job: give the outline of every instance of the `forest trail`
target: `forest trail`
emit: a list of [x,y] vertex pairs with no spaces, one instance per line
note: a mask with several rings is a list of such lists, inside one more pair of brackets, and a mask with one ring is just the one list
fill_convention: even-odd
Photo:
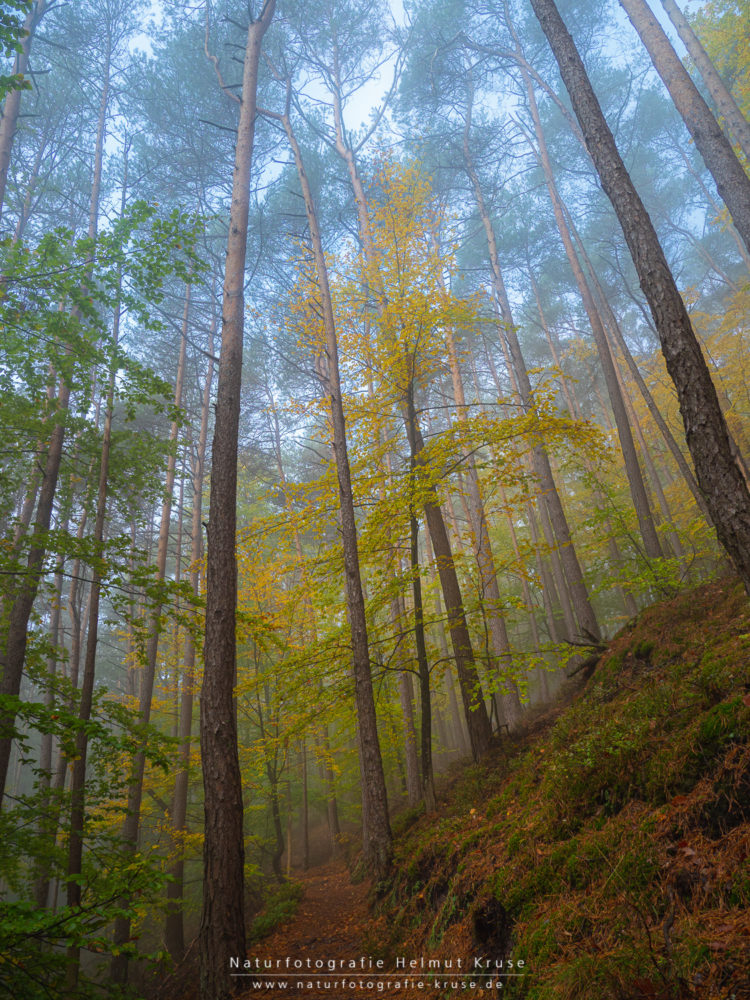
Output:
[[273,972],[279,986],[271,985],[271,976],[254,975],[244,978],[249,987],[238,994],[241,1000],[260,997],[268,1000],[297,994],[296,985],[300,977],[287,972],[286,959],[302,961],[305,983],[322,977],[332,985],[323,992],[308,988],[304,990],[305,997],[335,997],[340,995],[335,988],[335,974],[315,972],[314,968],[307,975],[307,962],[342,960],[350,960],[362,955],[360,937],[369,914],[367,899],[370,882],[351,883],[349,870],[343,860],[317,867],[298,877],[305,890],[294,918],[248,950],[252,960],[273,959],[285,964]]

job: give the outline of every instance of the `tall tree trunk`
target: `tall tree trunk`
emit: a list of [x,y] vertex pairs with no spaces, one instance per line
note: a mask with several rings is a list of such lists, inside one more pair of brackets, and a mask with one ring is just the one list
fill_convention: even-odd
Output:
[[610,333],[614,336],[616,346],[620,351],[646,405],[701,512],[710,524],[710,514],[693,472],[662,415],[629,349],[616,318],[579,234],[573,223],[569,213],[567,213],[568,222],[601,303]]
[[647,50],[658,73],[663,81],[698,148],[735,225],[746,245],[750,250],[750,180],[726,136],[674,50],[664,30],[644,0],[619,0]]
[[[189,631],[185,637],[183,674],[178,733],[180,741],[179,766],[175,779],[172,807],[172,829],[178,840],[178,855],[171,872],[172,880],[167,887],[168,908],[165,925],[165,943],[174,961],[182,961],[185,949],[183,909],[184,875],[184,847],[182,840],[187,827],[186,823],[195,679],[196,648]],[[203,553],[202,532],[202,495],[205,476],[205,462],[213,371],[214,334],[216,319],[212,316],[207,347],[209,359],[202,400],[200,431],[193,466],[192,485],[193,497],[191,517],[191,588],[197,596],[200,590],[200,578],[199,561]]]
[[675,385],[686,432],[687,443],[695,464],[696,474],[721,542],[750,594],[750,492],[732,451],[729,434],[713,383],[686,310],[650,219],[623,163],[574,43],[561,18],[553,0],[532,0],[532,5],[552,49],[604,189],[613,204],[624,233],[660,339],[668,371]]
[[414,717],[414,695],[411,674],[407,671],[400,671],[398,679],[399,695],[404,725],[404,750],[406,766],[406,778],[408,803],[410,807],[415,807],[421,800],[421,788],[418,750],[417,749],[417,736]]
[[[519,692],[513,673],[513,664],[511,648],[504,616],[495,563],[479,479],[473,457],[469,457],[465,463],[467,485],[466,500],[470,519],[472,540],[482,588],[482,602],[488,622],[490,642],[497,672],[502,679],[503,692],[500,696],[503,720],[512,730],[519,725],[522,714]],[[468,422],[463,382],[452,332],[446,330],[446,344],[457,418],[464,423]]]
[[284,116],[275,116],[283,125],[293,153],[305,205],[313,255],[320,294],[326,340],[325,370],[323,377],[329,399],[339,494],[344,562],[347,611],[350,625],[360,752],[360,763],[363,780],[363,813],[367,826],[367,835],[363,846],[367,865],[378,879],[382,879],[390,869],[392,847],[386,788],[379,742],[370,664],[365,608],[359,564],[357,532],[346,438],[346,430],[340,381],[337,339],[327,269],[314,201],[299,147],[289,116],[289,94]]
[[[425,518],[433,550],[448,620],[448,624],[473,758],[478,760],[489,748],[492,733],[464,609],[460,585],[456,571],[449,537],[434,485],[423,486]],[[425,464],[424,441],[417,419],[413,396],[410,391],[407,398],[406,427],[413,473]]]
[[750,163],[750,124],[743,114],[688,21],[674,0],[661,0],[663,6],[688,51],[700,74],[712,99],[723,116],[730,130],[743,152]]
[[[543,494],[542,505],[546,510],[555,537],[546,539],[551,551],[557,551],[564,570],[566,583],[574,605],[583,640],[599,641],[600,630],[588,593],[565,514],[554,479],[546,450],[538,444],[532,451],[533,466]],[[527,369],[516,333],[511,310],[500,267],[495,234],[469,148],[469,136],[471,117],[469,104],[464,132],[463,150],[466,169],[470,179],[487,240],[489,260],[497,307],[501,310],[504,337],[511,355],[509,370],[514,373],[519,396],[526,412],[533,412],[533,396]],[[573,640],[576,629],[568,622],[569,639]],[[558,580],[558,590],[562,600],[565,587]]]
[[[57,829],[57,811],[53,809],[50,794],[52,775],[53,747],[53,737],[51,733],[43,733],[40,751],[40,770],[39,785],[41,794],[37,829],[41,839],[54,843]],[[44,702],[47,710],[52,712],[55,697],[53,683],[58,669],[63,578],[65,559],[63,555],[60,560],[55,576],[50,619],[49,635],[50,651],[47,661],[47,685]],[[43,861],[39,866],[34,889],[34,896],[38,907],[46,908],[48,904],[50,883],[49,869],[47,863]],[[62,531],[67,531],[67,525],[63,525]],[[54,830],[52,820],[54,815]]]
[[[133,855],[137,849],[146,759],[145,736],[135,755],[129,780],[127,813],[121,831],[124,852]],[[174,449],[168,459],[158,539],[155,572],[157,587],[165,580],[177,455],[178,421],[173,421],[170,430],[170,443]],[[148,640],[139,701],[139,718],[142,725],[147,727],[150,717],[161,627],[162,604],[158,599],[150,615]],[[181,406],[186,362],[187,336],[191,289],[189,283],[186,288],[181,337],[174,391],[174,404],[177,409]],[[119,954],[113,956],[110,966],[110,980],[122,984],[127,981],[128,955],[120,948]],[[130,937],[130,917],[120,914],[115,920],[113,940],[116,946],[123,946]]]
[[310,864],[309,819],[309,800],[307,754],[307,747],[304,737],[299,744],[302,799],[301,808],[302,871],[308,871]]
[[[82,867],[85,826],[85,790],[88,744],[88,734],[84,725],[76,735],[76,750],[71,777],[71,802],[67,876],[67,906],[74,910],[80,907],[82,897],[80,879]],[[90,720],[93,698],[98,638],[99,610],[102,579],[100,561],[94,563],[89,600],[89,622],[79,705],[79,720],[85,724]],[[100,463],[96,513],[92,538],[97,556],[103,558],[105,522],[109,483],[109,471],[116,372],[116,363],[114,359],[108,383]],[[80,946],[71,944],[67,952],[66,987],[72,992],[77,990],[80,960]],[[119,339],[120,311],[119,304],[115,310],[112,341],[113,359],[116,353]],[[123,190],[123,210],[125,198],[125,184]]]
[[[20,109],[22,92],[20,89],[14,89],[6,97],[0,121],[0,219],[2,214],[13,143],[16,131]],[[35,0],[28,13],[24,24],[25,36],[20,40],[21,51],[17,54],[13,69],[13,74],[26,74],[33,38],[37,27],[47,9],[47,0]]]
[[206,623],[200,721],[205,817],[203,900],[199,935],[201,1000],[227,1000],[234,987],[229,971],[229,957],[245,955],[243,802],[233,693],[236,673],[236,638],[235,629],[237,598],[236,527],[237,461],[244,322],[244,292],[250,197],[250,181],[256,111],[258,74],[262,41],[274,14],[275,0],[266,0],[258,19],[249,25],[244,58],[241,102],[237,136],[223,294],[222,332],[212,462],[207,553]]
[[421,717],[420,738],[421,790],[424,798],[426,812],[433,812],[436,807],[432,754],[432,721],[430,683],[430,672],[426,648],[424,624],[424,616],[419,557],[419,523],[414,511],[410,509],[410,564],[414,610],[415,638],[419,676]]
[[539,155],[559,233],[579,290],[591,328],[605,380],[625,464],[627,479],[647,559],[657,559],[664,556],[655,527],[619,382],[614,362],[601,319],[575,249],[565,216],[564,206],[555,181],[537,104],[532,78],[522,69],[526,85],[528,100],[539,148]]

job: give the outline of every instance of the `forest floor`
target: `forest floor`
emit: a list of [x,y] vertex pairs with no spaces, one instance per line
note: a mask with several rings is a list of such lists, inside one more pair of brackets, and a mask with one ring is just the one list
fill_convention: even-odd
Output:
[[[405,810],[393,818],[394,867],[387,882],[353,884],[343,861],[294,875],[303,885],[296,912],[250,948],[251,958],[281,960],[277,979],[255,974],[242,979],[242,1000],[305,996],[317,1000],[446,998],[540,1000],[750,1000],[750,604],[739,582],[726,578],[677,595],[643,611],[614,638],[589,677],[586,671],[551,710],[528,720],[524,734],[502,741],[483,762],[456,767],[440,781],[436,814]],[[196,1000],[195,975],[179,991],[159,1000]],[[303,961],[302,976],[287,976],[286,958]],[[373,963],[359,971],[337,963],[364,960]],[[328,967],[307,973],[307,958]]]
[[[276,960],[282,963],[281,969],[273,969],[274,977],[252,974],[242,977],[249,990],[241,990],[238,995],[243,1000],[258,997],[270,1000],[301,993],[296,987],[297,981],[314,982],[322,977],[314,968],[315,961],[346,962],[361,954],[361,937],[369,917],[368,891],[369,883],[352,884],[350,872],[343,860],[325,865],[295,876],[304,891],[293,919],[277,928],[250,949],[252,961]],[[298,970],[286,968],[287,957],[291,965],[296,962],[302,963],[303,975],[296,975]],[[336,974],[329,970],[325,974],[325,979],[333,986],[337,983]],[[308,997],[324,995],[305,986],[304,995]],[[324,994],[329,997],[340,995],[328,988]],[[307,961],[314,967],[308,972]]]

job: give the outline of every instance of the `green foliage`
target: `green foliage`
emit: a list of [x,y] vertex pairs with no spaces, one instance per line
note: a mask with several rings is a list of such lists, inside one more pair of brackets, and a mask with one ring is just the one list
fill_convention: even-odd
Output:
[[[0,963],[0,987],[15,998],[65,997],[66,950],[74,946],[99,956],[114,953],[108,927],[117,914],[126,914],[137,923],[147,906],[159,905],[167,879],[160,859],[148,852],[134,856],[125,850],[113,821],[124,817],[127,776],[122,763],[144,744],[150,765],[166,770],[173,765],[176,743],[151,726],[143,728],[137,714],[110,698],[103,688],[95,693],[92,719],[82,723],[74,710],[62,704],[52,706],[13,700],[17,714],[18,742],[21,759],[31,766],[34,782],[31,792],[7,798],[0,819],[0,873],[6,890],[0,903],[0,952],[6,959]],[[36,749],[31,745],[33,732],[50,734],[59,738],[62,755],[75,760],[75,735],[83,728],[88,735],[91,765],[87,779],[87,834],[82,875],[76,878],[82,889],[81,907],[40,908],[30,902],[38,879],[59,880],[59,892],[64,901],[67,869],[67,825],[70,812],[70,793],[49,787],[52,777],[35,765]],[[101,995],[95,978],[84,976],[78,997]],[[129,953],[137,953],[136,939],[126,946]],[[58,836],[53,840],[48,832],[60,824]],[[8,707],[9,698],[3,697],[2,708]],[[65,689],[58,680],[58,696]]]
[[[24,24],[26,16],[32,5],[32,0],[4,0],[0,7],[0,55],[5,58],[10,57],[21,51],[21,41],[25,36]],[[0,74],[0,102],[10,91],[22,89],[31,89],[31,84],[21,73],[13,74]]]
[[287,881],[283,884],[274,886],[266,897],[262,911],[253,919],[248,942],[254,943],[268,936],[275,928],[288,922],[294,917],[299,903],[304,893],[304,888],[300,882]]

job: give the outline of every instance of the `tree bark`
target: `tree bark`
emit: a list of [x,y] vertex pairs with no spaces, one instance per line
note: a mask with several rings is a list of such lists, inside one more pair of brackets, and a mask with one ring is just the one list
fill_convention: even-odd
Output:
[[750,181],[726,136],[674,50],[665,32],[644,0],[619,0],[651,57],[652,61],[696,144],[736,227],[746,245],[750,250]]
[[743,114],[688,21],[674,0],[660,0],[698,70],[712,99],[723,116],[730,130],[743,152],[750,163],[750,124]]
[[[185,949],[183,909],[184,873],[184,852],[182,838],[186,829],[188,787],[195,680],[196,647],[189,631],[185,637],[183,674],[178,731],[180,741],[179,766],[175,780],[172,807],[172,828],[179,841],[177,859],[171,871],[172,880],[167,887],[168,909],[165,924],[165,943],[175,963],[183,960]],[[193,498],[191,516],[191,587],[197,596],[200,591],[200,575],[199,564],[203,551],[202,528],[202,494],[205,475],[205,462],[210,404],[214,367],[213,361],[215,317],[212,318],[207,347],[209,359],[201,406],[201,422],[197,447],[193,464],[192,485]]]
[[392,847],[386,788],[379,742],[370,661],[364,600],[359,563],[357,533],[339,369],[338,346],[327,269],[314,201],[300,150],[289,116],[289,97],[284,116],[274,116],[281,120],[293,153],[305,205],[313,256],[320,293],[326,341],[325,371],[322,375],[329,399],[338,486],[344,561],[347,611],[350,625],[360,752],[360,763],[363,780],[363,815],[366,820],[366,837],[363,846],[366,863],[376,878],[383,879],[390,870]]
[[574,43],[561,18],[553,0],[532,0],[532,5],[555,56],[590,153],[605,191],[613,205],[623,230],[660,339],[668,371],[675,385],[685,428],[688,447],[693,458],[699,485],[704,495],[721,542],[750,594],[750,496],[745,480],[732,452],[727,427],[710,374],[684,305],[650,219],[623,163]]
[[[2,215],[13,143],[15,136],[20,109],[22,93],[21,89],[14,89],[6,97],[0,121],[0,219]],[[28,67],[31,47],[36,28],[46,12],[47,0],[37,0],[32,5],[27,15],[24,26],[26,34],[20,41],[21,52],[17,54],[13,69],[13,74],[24,74]]]
[[637,519],[646,557],[650,559],[660,559],[663,554],[648,498],[614,362],[601,319],[575,249],[565,216],[564,207],[554,177],[531,78],[522,68],[539,150],[539,156],[559,233],[579,290],[594,338],[610,401],[626,470],[627,479]]
[[[124,853],[134,854],[137,849],[146,759],[145,741],[139,746],[133,762],[128,791],[128,807],[121,833]],[[174,420],[170,429],[170,443],[175,450],[169,457],[165,480],[165,498],[162,504],[156,559],[156,585],[162,584],[165,579],[176,465],[176,448],[179,424]],[[158,601],[150,613],[149,632],[139,702],[139,716],[143,726],[149,725],[161,627],[162,602]],[[187,333],[191,290],[189,283],[186,288],[179,356],[175,381],[174,406],[181,407],[186,363]],[[110,977],[114,983],[125,983],[127,979],[128,955],[122,951],[111,958]],[[122,946],[130,938],[130,918],[119,914],[115,920],[113,941],[117,945]]]
[[259,18],[249,25],[244,59],[241,104],[237,136],[223,294],[222,333],[213,446],[207,553],[206,625],[200,719],[205,821],[203,899],[199,935],[201,1000],[227,1000],[234,986],[229,971],[229,957],[245,955],[246,937],[244,906],[244,842],[242,786],[238,754],[236,718],[233,696],[236,672],[236,641],[235,626],[237,599],[236,526],[237,462],[244,321],[244,291],[250,196],[250,181],[256,112],[258,74],[262,41],[274,14],[275,0],[266,0]]

